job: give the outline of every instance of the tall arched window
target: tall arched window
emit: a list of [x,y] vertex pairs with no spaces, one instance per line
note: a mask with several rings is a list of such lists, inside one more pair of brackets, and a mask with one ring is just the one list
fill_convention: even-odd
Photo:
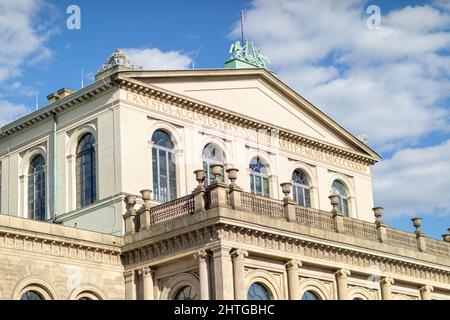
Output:
[[164,202],[172,200],[176,198],[176,169],[175,160],[174,145],[169,134],[162,130],[156,130],[152,136],[152,144],[153,142],[152,152],[153,188],[154,199],[158,201]]
[[251,161],[249,167],[251,172],[250,175],[250,186],[251,192],[260,195],[268,197],[270,195],[269,184],[269,178],[265,163],[258,157],[254,157]]
[[337,180],[335,180],[332,184],[332,190],[335,194],[339,196],[339,211],[348,216],[349,212],[348,201],[348,195],[347,188],[341,181]]
[[39,293],[35,291],[27,291],[21,296],[21,300],[45,300],[40,293]]
[[301,299],[302,300],[321,300],[318,296],[317,294],[312,291],[305,291],[302,296]]
[[76,172],[77,180],[76,178],[77,204],[77,208],[85,207],[95,202],[97,197],[96,184],[96,162],[95,139],[92,133],[84,134],[79,141],[76,152]]
[[[224,165],[225,160],[224,153],[221,148],[214,144],[211,143],[206,145],[203,151],[202,158],[203,156],[203,168],[206,172],[206,180],[205,182],[207,186],[214,180],[214,176],[212,175],[212,171],[210,167],[213,164],[220,164]],[[224,175],[224,170],[222,170],[222,182],[225,182]]]
[[42,155],[36,155],[31,161],[29,169],[28,182],[28,209],[29,217],[33,219],[42,221],[46,219],[46,179],[45,160]]
[[295,202],[300,205],[304,207],[311,208],[311,204],[310,189],[307,174],[302,170],[297,169],[293,172],[292,176],[293,186],[293,197]]
[[249,287],[247,295],[247,300],[271,300],[269,292],[263,285],[257,282],[255,282]]

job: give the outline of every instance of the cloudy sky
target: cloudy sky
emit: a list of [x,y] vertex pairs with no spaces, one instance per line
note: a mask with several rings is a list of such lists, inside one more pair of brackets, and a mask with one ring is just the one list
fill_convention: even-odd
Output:
[[[285,82],[357,136],[366,133],[370,145],[384,157],[373,169],[374,198],[377,205],[385,206],[385,220],[392,226],[412,231],[409,218],[418,215],[424,217],[424,230],[438,238],[450,225],[450,0],[414,1],[313,0],[191,1],[127,1],[125,5],[113,5],[108,1],[0,0],[0,124],[4,124],[35,109],[37,90],[39,106],[45,105],[45,96],[64,86],[74,89],[80,88],[82,67],[84,71],[83,83],[89,84],[98,68],[115,48],[124,48],[130,57],[147,69],[190,69],[194,61],[195,68],[220,68],[227,59],[230,43],[240,37],[239,10],[245,9],[245,35],[269,56],[272,63],[270,67]],[[81,10],[81,30],[67,29],[68,6],[75,3]],[[379,21],[372,19],[371,5],[377,5],[381,14]]]

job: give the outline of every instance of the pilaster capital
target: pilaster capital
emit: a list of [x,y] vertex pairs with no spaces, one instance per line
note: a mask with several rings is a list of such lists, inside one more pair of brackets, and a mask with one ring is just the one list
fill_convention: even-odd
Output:
[[351,274],[350,270],[346,269],[341,269],[335,272],[335,274],[336,278],[339,279],[347,279],[350,274]]
[[428,284],[426,285],[425,285],[419,288],[419,291],[422,293],[430,293],[434,291],[434,287]]
[[298,270],[299,267],[302,267],[302,262],[299,260],[294,259],[292,260],[291,260],[286,263],[285,264],[286,269],[289,270]]
[[248,251],[246,250],[240,249],[236,249],[231,252],[231,258],[234,260],[241,259],[245,259],[243,258],[248,257]]
[[394,279],[390,277],[386,277],[382,279],[381,278],[380,285],[383,286],[392,286],[390,285],[394,284]]
[[153,270],[152,268],[148,266],[145,266],[139,269],[138,270],[138,275],[142,277],[148,277],[152,276]]
[[206,259],[208,255],[208,254],[205,250],[201,250],[197,252],[193,255],[194,259],[201,261],[207,260]]

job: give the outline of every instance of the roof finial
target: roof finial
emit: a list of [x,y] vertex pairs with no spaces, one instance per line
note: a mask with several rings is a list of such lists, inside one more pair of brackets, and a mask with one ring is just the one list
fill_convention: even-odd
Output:
[[121,66],[131,70],[139,70],[142,68],[139,66],[134,62],[128,59],[128,58],[121,49],[116,49],[114,52],[108,59],[99,69],[97,73],[98,74],[105,71],[113,68],[119,66]]

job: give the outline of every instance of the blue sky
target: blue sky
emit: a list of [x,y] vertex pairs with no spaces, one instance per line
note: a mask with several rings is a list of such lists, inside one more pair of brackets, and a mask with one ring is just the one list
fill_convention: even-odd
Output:
[[[0,120],[2,124],[34,109],[35,91],[39,91],[39,106],[46,104],[46,95],[62,87],[79,89],[83,67],[85,85],[91,82],[96,70],[116,48],[124,48],[129,55],[146,68],[190,68],[195,55],[195,68],[221,68],[229,56],[228,50],[232,41],[239,38],[238,22],[240,9],[245,9],[245,35],[264,50],[272,61],[271,68],[277,72],[280,78],[354,134],[367,134],[371,146],[383,156],[383,160],[373,168],[375,204],[385,206],[385,220],[389,225],[412,231],[411,216],[423,216],[424,232],[439,238],[450,226],[450,0],[421,1],[303,0],[207,1],[144,1],[130,0],[120,5],[110,1],[24,1],[0,0],[0,86]],[[81,8],[81,30],[68,30],[66,26],[66,8],[73,3]],[[380,29],[370,31],[365,23],[369,15],[365,11],[369,5],[378,5],[381,11]]]

